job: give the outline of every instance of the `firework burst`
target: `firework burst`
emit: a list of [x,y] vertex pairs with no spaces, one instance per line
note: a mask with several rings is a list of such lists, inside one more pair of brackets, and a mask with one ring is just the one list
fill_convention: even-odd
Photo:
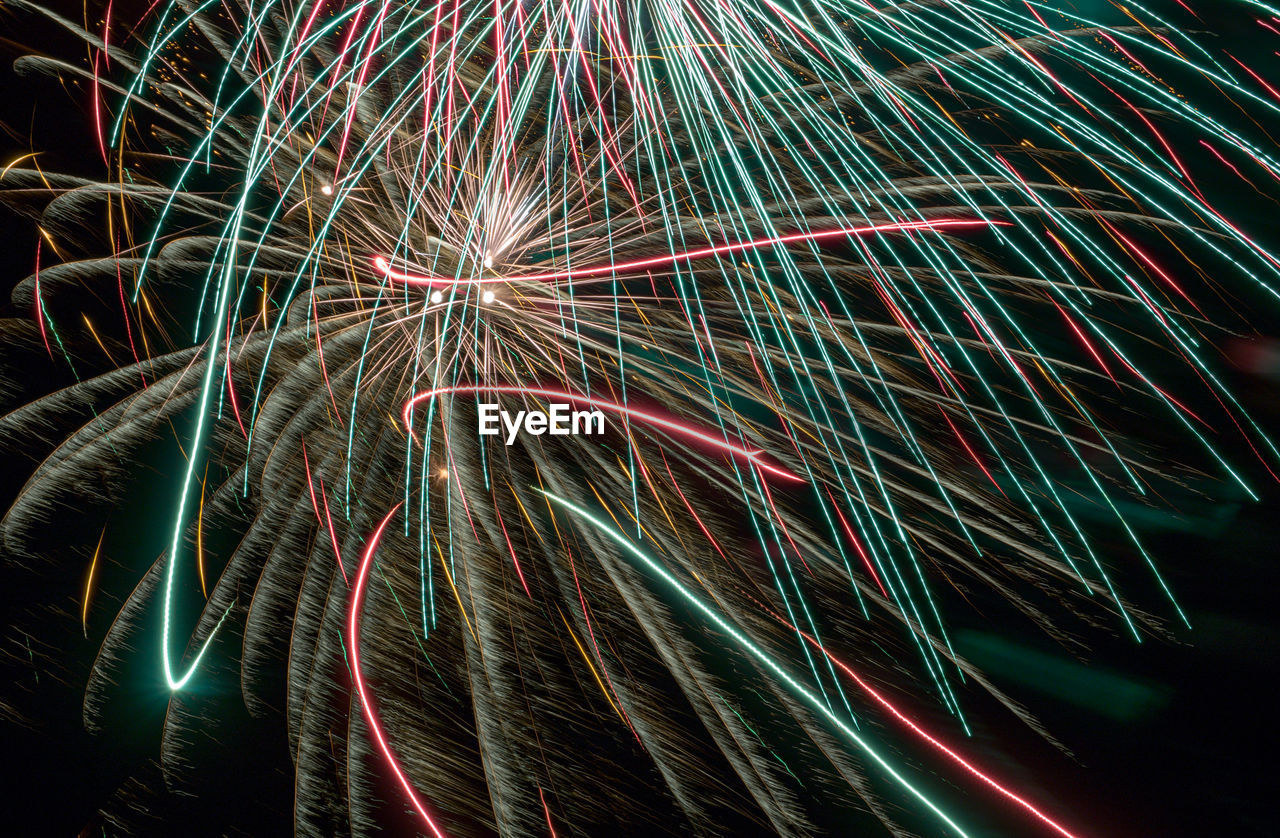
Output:
[[[295,767],[294,825],[301,834],[371,833],[406,800],[433,835],[581,830],[824,833],[864,806],[889,829],[976,834],[892,747],[910,740],[1032,826],[1067,836],[1075,828],[964,755],[965,693],[988,692],[1033,727],[1036,722],[953,649],[945,611],[973,591],[993,592],[1065,643],[1079,622],[1108,624],[1140,639],[1162,625],[1125,596],[1138,565],[1168,598],[1144,607],[1181,621],[1178,603],[1121,510],[1174,475],[1113,430],[1117,403],[1164,413],[1224,478],[1248,486],[1211,443],[1208,425],[1227,424],[1271,463],[1277,452],[1218,379],[1204,349],[1210,315],[1196,295],[1222,276],[1266,290],[1280,262],[1212,204],[1184,159],[1194,146],[1230,175],[1273,184],[1280,172],[1275,151],[1210,113],[1225,102],[1273,118],[1280,108],[1264,78],[1186,35],[1188,11],[1117,7],[1098,19],[1041,3],[512,2],[157,5],[125,25],[112,7],[86,29],[24,1],[9,4],[54,19],[90,45],[90,66],[28,56],[21,69],[56,73],[90,91],[107,180],[75,180],[19,162],[3,172],[4,198],[37,218],[43,242],[38,270],[15,291],[26,335],[78,370],[79,381],[0,417],[7,439],[39,435],[49,446],[2,522],[7,551],[33,557],[62,504],[108,508],[129,494],[130,460],[176,436],[185,462],[169,507],[152,511],[169,534],[163,556],[133,578],[89,676],[86,718],[99,728],[140,658],[160,666],[170,691],[160,764],[172,782],[200,769],[201,734],[222,706],[200,683],[231,685],[253,715],[284,720]],[[605,436],[477,434],[477,402],[530,410],[561,402],[609,414]],[[1174,357],[1220,411],[1206,420],[1148,369],[1153,355]],[[1104,560],[1075,498],[1108,511],[1132,543],[1123,561]],[[951,717],[926,723],[907,716],[893,693],[927,693]],[[94,327],[86,300],[111,300],[120,328]],[[1180,94],[1180,78],[1217,91],[1211,103]],[[1263,3],[1238,3],[1269,30],[1276,18]],[[99,474],[109,489],[84,502],[86,476]],[[106,219],[100,238],[81,231],[88,217]]]

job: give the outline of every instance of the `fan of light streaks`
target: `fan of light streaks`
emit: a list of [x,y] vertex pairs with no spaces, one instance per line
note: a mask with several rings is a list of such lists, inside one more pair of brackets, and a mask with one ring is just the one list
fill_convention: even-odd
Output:
[[[521,659],[490,625],[513,607],[486,574],[516,573],[516,593],[614,711],[613,719],[658,766],[661,787],[694,823],[706,815],[679,786],[668,738],[629,667],[642,648],[681,696],[761,817],[775,831],[804,833],[812,815],[759,746],[712,702],[703,638],[659,602],[673,596],[723,632],[748,675],[737,685],[804,732],[837,777],[813,781],[825,792],[863,798],[892,830],[901,828],[859,778],[876,766],[957,833],[966,833],[902,772],[860,720],[881,709],[1051,832],[1072,833],[899,712],[831,650],[854,647],[888,681],[909,668],[965,731],[964,690],[991,689],[951,646],[945,611],[975,586],[993,590],[1058,637],[1071,614],[1104,619],[1140,640],[1157,624],[1125,595],[1138,563],[1167,595],[1163,613],[1186,619],[1123,509],[1136,498],[1154,501],[1165,469],[1124,440],[1110,416],[1133,405],[1181,427],[1219,477],[1250,489],[1213,440],[1227,426],[1270,464],[1279,453],[1219,379],[1210,359],[1204,288],[1226,280],[1270,294],[1280,261],[1217,207],[1191,173],[1214,171],[1276,190],[1280,158],[1237,110],[1280,116],[1280,98],[1262,74],[1196,40],[1191,9],[1107,4],[1088,14],[1067,3],[702,0],[268,3],[157,3],[129,42],[112,16],[83,36],[95,52],[93,72],[54,61],[47,68],[92,82],[101,149],[117,180],[49,190],[109,207],[111,257],[39,267],[28,288],[47,349],[58,352],[66,328],[44,303],[70,277],[106,269],[130,305],[128,347],[151,420],[193,411],[158,589],[163,674],[175,692],[197,679],[224,626],[245,623],[229,582],[209,593],[194,625],[181,602],[194,571],[204,580],[204,508],[284,492],[269,526],[312,534],[297,564],[245,538],[226,563],[250,589],[343,602],[353,684],[385,766],[436,835],[453,810],[489,806],[501,832],[551,817],[542,786],[510,767],[533,753],[541,728],[508,731],[474,684],[481,804],[443,799],[424,748],[398,762],[389,741],[419,735],[376,715],[360,666],[360,606],[381,567],[394,618],[426,661],[440,645],[479,668]],[[496,449],[475,433],[474,401],[538,404],[559,398],[611,411],[608,441],[529,439]],[[197,286],[198,313],[179,351],[168,352],[153,301],[175,293],[178,275]],[[1102,555],[1082,508],[1103,509],[1132,543],[1122,562]],[[103,648],[124,648],[146,609],[141,585]],[[396,550],[374,559],[394,507],[402,512]],[[1264,34],[1280,25],[1270,6],[1241,0]],[[855,769],[824,744],[833,730],[859,753]],[[556,523],[553,502],[590,526],[592,537]],[[300,616],[287,618],[290,657],[298,653]],[[34,185],[37,170],[17,168],[5,180]],[[334,589],[302,588],[323,567]],[[165,145],[162,164],[137,148]],[[1161,381],[1170,357],[1186,372]]]

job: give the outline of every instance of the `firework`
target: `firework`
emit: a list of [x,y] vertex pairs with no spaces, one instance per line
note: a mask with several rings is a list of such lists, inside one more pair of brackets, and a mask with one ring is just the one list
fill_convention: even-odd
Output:
[[[105,475],[92,507],[124,503],[140,452],[181,446],[181,480],[148,524],[167,533],[161,557],[134,575],[88,678],[86,718],[97,729],[140,660],[159,668],[171,694],[159,764],[169,779],[199,772],[201,732],[221,707],[199,685],[215,682],[287,729],[295,774],[294,823],[301,834],[371,833],[404,802],[429,834],[633,831],[826,833],[864,807],[889,830],[978,834],[895,750],[917,744],[1029,828],[1076,836],[1074,820],[1013,787],[965,753],[966,695],[988,693],[1037,730],[1036,721],[955,651],[946,615],[973,590],[996,596],[1065,643],[1081,621],[1144,636],[1185,615],[1123,511],[1179,475],[1116,430],[1121,411],[1158,412],[1197,445],[1196,463],[1251,491],[1205,428],[1226,425],[1270,464],[1279,453],[1214,373],[1204,289],[1229,281],[1268,295],[1280,261],[1212,203],[1187,160],[1191,148],[1223,172],[1275,189],[1280,159],[1252,130],[1212,115],[1236,107],[1274,119],[1279,96],[1257,72],[1197,42],[1188,9],[1109,8],[1097,18],[1049,4],[816,2],[494,3],[161,4],[126,22],[110,7],[86,29],[33,5],[90,45],[89,66],[28,56],[20,67],[58,73],[89,91],[106,180],[55,176],[21,160],[4,171],[5,198],[37,218],[42,239],[38,268],[15,292],[46,352],[76,370],[77,382],[0,417],[7,439],[36,435],[50,447],[3,518],[6,549],[33,557],[60,507],[84,495],[88,475]],[[608,433],[477,433],[480,404],[534,411],[559,403],[607,412]],[[1078,499],[1109,514],[1130,545],[1106,560]],[[893,694],[924,694],[949,716],[916,720]],[[1150,581],[1166,599],[1134,605],[1125,587]],[[1265,31],[1277,24],[1265,4],[1240,2]],[[110,300],[116,326],[89,312],[85,299]],[[79,233],[84,218],[102,216],[102,237]],[[88,634],[92,569],[79,622]]]

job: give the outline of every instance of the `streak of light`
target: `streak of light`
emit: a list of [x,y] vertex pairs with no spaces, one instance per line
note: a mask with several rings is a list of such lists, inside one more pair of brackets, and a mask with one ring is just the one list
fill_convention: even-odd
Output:
[[514,276],[457,278],[401,272],[392,268],[388,260],[380,255],[373,258],[373,267],[391,281],[416,286],[439,287],[501,283],[515,281],[557,281],[626,273],[729,253],[749,251],[780,244],[885,233],[1008,226],[1006,222],[982,220],[942,219],[936,220],[897,222],[824,231],[799,233],[707,247],[699,249],[618,263],[612,263],[573,270]]

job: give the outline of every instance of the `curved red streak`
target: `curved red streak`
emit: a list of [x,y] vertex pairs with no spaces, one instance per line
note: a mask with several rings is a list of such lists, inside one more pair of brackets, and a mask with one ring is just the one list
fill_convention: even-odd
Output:
[[[395,755],[384,735],[361,672],[359,653],[359,619],[368,573],[386,527],[401,507],[398,503],[382,520],[368,542],[357,572],[348,625],[348,643],[350,650],[353,677],[365,717],[378,747],[412,805],[421,816],[436,838],[446,837],[431,818],[413,786],[403,772]],[[1077,837],[1025,799],[1002,785],[921,728],[843,662],[830,653],[822,644],[802,630],[801,635],[855,682],[879,704],[916,734],[962,767],[1066,838]]]
[[[365,717],[378,747],[412,805],[424,820],[436,838],[446,837],[431,818],[412,785],[403,772],[395,755],[384,735],[361,672],[359,653],[359,619],[367,577],[382,536],[391,519],[401,507],[398,503],[382,520],[369,540],[357,571],[348,626],[348,636],[354,681]],[[556,390],[510,386],[486,387],[467,385],[441,388],[415,394],[405,405],[403,419],[407,429],[416,404],[445,393],[489,391],[565,398],[612,409],[671,430],[691,436],[745,457],[758,467],[794,480],[802,479],[782,470],[760,462],[757,458],[761,452],[734,446],[665,418],[602,400]],[[918,736],[976,777],[1066,838],[1078,838],[1030,802],[1004,786],[916,724],[846,664],[834,656],[815,638],[801,630],[801,636],[812,644],[886,710]]]
[[813,644],[831,661],[851,678],[880,705],[917,735],[975,776],[1012,801],[1020,806],[1039,820],[1066,838],[1077,838],[1077,836],[1045,814],[1034,805],[1016,793],[1006,788],[920,727],[873,688],[849,667],[826,650],[817,640],[802,632],[806,640]]
[[400,508],[398,503],[382,520],[369,540],[357,571],[348,624],[348,639],[353,677],[365,718],[375,742],[415,810],[420,814],[435,838],[446,838],[445,834],[433,821],[409,780],[404,774],[394,753],[385,737],[361,673],[359,653],[359,619],[367,576],[382,536],[389,522]]
[[695,250],[618,263],[613,263],[572,270],[506,277],[476,277],[456,278],[437,275],[407,273],[393,269],[388,259],[380,255],[373,257],[373,267],[389,280],[409,285],[433,287],[449,287],[459,285],[479,285],[517,281],[545,281],[568,280],[627,272],[679,262],[684,262],[721,254],[759,249],[767,246],[845,236],[858,236],[881,233],[976,227],[1008,226],[1007,222],[955,219],[939,219],[888,223],[859,227],[850,227],[824,231],[799,233],[707,247]]
[[606,400],[561,390],[525,387],[509,385],[461,385],[431,389],[414,394],[404,406],[402,419],[407,430],[411,431],[412,414],[417,405],[443,394],[488,392],[561,398],[615,412],[648,424],[654,425],[676,434],[691,438],[744,458],[761,470],[792,481],[804,482],[804,479],[761,459],[762,451],[749,449],[729,443],[714,436],[665,417]]
[[546,803],[542,788],[539,786],[539,795],[544,809],[551,838],[557,838],[549,809]]
[[848,676],[877,703],[914,733],[970,773],[1021,807],[1065,838],[1080,838],[1051,818],[1026,799],[1005,787],[914,722],[850,667],[832,654],[820,641],[765,605],[758,602],[766,612],[783,625],[796,632]]

